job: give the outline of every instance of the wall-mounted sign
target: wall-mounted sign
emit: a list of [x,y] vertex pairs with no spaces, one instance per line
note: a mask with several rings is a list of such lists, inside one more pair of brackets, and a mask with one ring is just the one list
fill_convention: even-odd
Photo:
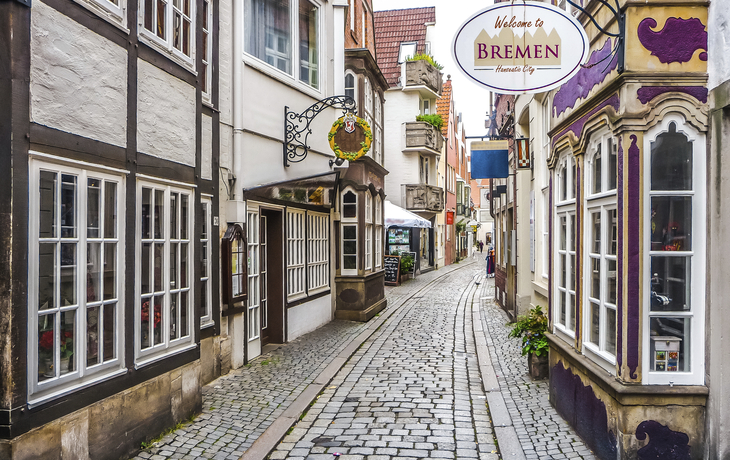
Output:
[[457,31],[452,44],[452,53],[457,65],[469,78],[495,92],[508,94],[545,92],[562,84],[571,78],[588,58],[590,45],[585,31],[579,22],[564,11],[550,4],[531,1],[499,3],[486,8],[471,16]]
[[446,224],[449,225],[453,225],[454,221],[454,212],[452,211],[447,211],[446,216]]
[[475,142],[471,143],[471,157],[472,167],[471,176],[473,179],[506,178],[509,176],[509,143],[505,140],[495,140],[497,141]]
[[348,112],[346,115],[336,120],[333,124],[328,136],[329,143],[331,148],[337,157],[352,161],[356,160],[366,154],[370,149],[372,142],[372,131],[367,121],[358,117],[353,114]]

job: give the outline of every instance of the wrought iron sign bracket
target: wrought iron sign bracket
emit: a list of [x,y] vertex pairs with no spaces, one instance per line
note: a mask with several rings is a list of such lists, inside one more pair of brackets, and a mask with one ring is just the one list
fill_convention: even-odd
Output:
[[288,106],[285,106],[285,141],[283,147],[283,158],[284,166],[288,167],[292,163],[300,162],[306,158],[309,149],[308,142],[308,137],[312,132],[310,125],[316,116],[326,109],[330,107],[343,110],[343,113],[351,112],[356,114],[356,104],[353,98],[348,96],[333,96],[318,101],[300,114],[290,111]]
[[579,5],[570,0],[567,0],[568,3],[585,14],[600,32],[609,37],[613,37],[616,41],[611,54],[593,64],[581,67],[590,68],[608,59],[608,62],[602,72],[606,71],[614,60],[617,59],[617,70],[620,75],[625,71],[625,14],[621,10],[618,0],[614,0],[615,4],[615,8],[606,0],[596,0],[608,9],[613,13],[614,17],[618,24],[619,32],[615,33],[609,32],[600,26],[595,19],[593,15]]

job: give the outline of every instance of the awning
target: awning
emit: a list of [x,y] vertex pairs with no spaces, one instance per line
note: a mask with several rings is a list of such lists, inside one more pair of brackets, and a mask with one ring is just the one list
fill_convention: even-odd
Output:
[[385,224],[386,228],[393,226],[424,228],[431,228],[431,222],[413,213],[393,204],[389,201],[386,200],[384,209],[385,219]]
[[280,202],[284,204],[292,203],[305,205],[322,206],[327,208],[331,207],[331,196],[340,174],[338,171],[305,177],[261,185],[256,187],[243,190],[244,199],[261,199],[269,201]]

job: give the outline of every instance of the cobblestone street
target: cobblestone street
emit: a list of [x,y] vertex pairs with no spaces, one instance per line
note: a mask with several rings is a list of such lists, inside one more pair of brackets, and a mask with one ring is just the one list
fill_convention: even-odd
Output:
[[534,382],[527,375],[526,358],[520,356],[519,340],[508,338],[507,316],[492,301],[494,280],[484,278],[482,263],[468,261],[419,276],[398,287],[387,288],[388,308],[367,324],[338,321],[265,354],[248,365],[217,380],[204,388],[204,411],[195,421],[168,435],[135,459],[262,459],[268,455],[272,459],[406,459],[426,458],[533,459],[594,458],[587,447],[548,403],[548,381]]

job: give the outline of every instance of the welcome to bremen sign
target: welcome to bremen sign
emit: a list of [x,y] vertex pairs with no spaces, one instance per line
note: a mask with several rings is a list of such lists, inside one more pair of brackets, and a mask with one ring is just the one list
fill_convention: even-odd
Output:
[[586,32],[578,21],[564,11],[549,4],[530,1],[499,3],[484,9],[469,18],[457,31],[452,44],[452,54],[457,65],[469,78],[495,92],[508,94],[545,92],[558,86],[570,79],[587,59],[590,47]]

